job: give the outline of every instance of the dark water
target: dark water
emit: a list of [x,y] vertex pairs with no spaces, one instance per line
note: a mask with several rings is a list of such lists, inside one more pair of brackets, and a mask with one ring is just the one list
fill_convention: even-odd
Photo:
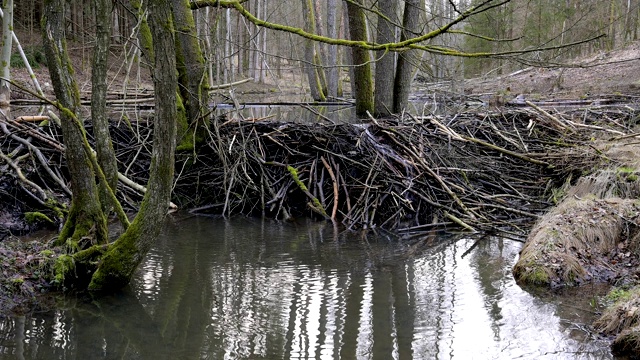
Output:
[[590,289],[582,289],[579,296],[532,296],[514,283],[510,270],[521,244],[505,240],[487,240],[463,257],[473,240],[441,241],[430,250],[411,259],[399,256],[399,245],[385,238],[368,239],[355,234],[336,234],[330,224],[278,224],[267,221],[239,219],[229,221],[207,218],[193,218],[181,221],[169,220],[159,242],[148,256],[129,289],[118,295],[97,299],[66,299],[56,311],[0,320],[0,359],[419,359],[611,359],[606,342],[594,338],[583,324],[592,321]]

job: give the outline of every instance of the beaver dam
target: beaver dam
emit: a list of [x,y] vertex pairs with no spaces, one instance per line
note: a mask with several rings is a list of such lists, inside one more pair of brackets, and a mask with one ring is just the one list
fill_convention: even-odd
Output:
[[[554,114],[535,106],[525,108],[463,112],[448,116],[426,115],[418,117],[410,115],[377,120],[367,119],[355,124],[304,124],[241,118],[231,113],[228,117],[216,119],[207,130],[207,137],[196,149],[180,152],[177,157],[173,203],[194,213],[223,215],[248,214],[287,220],[308,216],[330,220],[349,229],[382,229],[392,231],[407,239],[418,240],[431,230],[452,227],[470,231],[490,231],[518,237],[558,198],[556,189],[607,160],[592,143],[595,138],[615,138],[631,132],[637,121],[637,112],[628,106],[578,108]],[[68,201],[69,191],[60,129],[53,124],[4,119],[0,121],[3,166],[0,175],[0,200],[4,204],[0,218],[2,235],[17,234],[41,225],[59,226],[62,218],[47,207],[48,200]],[[117,197],[132,210],[136,208],[148,176],[153,122],[142,120],[132,123],[122,120],[112,122],[112,135],[121,173]],[[87,120],[88,134],[92,128]]]

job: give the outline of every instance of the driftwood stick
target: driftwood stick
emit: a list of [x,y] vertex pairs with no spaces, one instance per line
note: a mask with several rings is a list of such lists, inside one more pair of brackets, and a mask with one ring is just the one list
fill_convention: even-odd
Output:
[[474,137],[463,136],[464,139],[478,144],[492,149],[497,151],[520,159],[529,162],[539,165],[545,166],[549,166],[549,164],[543,161],[533,159],[525,155],[514,152],[503,148],[493,144],[488,143],[479,139],[473,138]]
[[462,227],[472,232],[476,232],[476,230],[474,228],[467,224],[459,218],[453,215],[448,212],[445,212],[444,215],[452,221]]
[[574,132],[574,130],[569,128],[569,127],[564,124],[557,118],[550,114],[546,111],[533,103],[529,101],[525,101],[525,105],[526,104],[531,107],[537,111],[545,117],[550,120],[557,126],[561,129],[564,130],[571,130],[571,132]]
[[319,214],[328,219],[330,219],[325,210],[320,202],[316,197],[311,194],[306,186],[299,178],[297,169],[291,166],[287,166],[287,170],[288,170],[297,186],[310,198],[311,202],[308,204],[311,210]]
[[213,91],[217,90],[224,89],[242,84],[253,80],[253,78],[248,78],[246,79],[245,79],[234,82],[223,84],[213,86],[209,88],[209,91]]
[[41,201],[47,201],[48,197],[44,190],[38,185],[26,178],[19,166],[1,151],[0,152],[0,158],[2,159],[13,168],[19,179],[23,183],[34,189],[38,192]]
[[[127,177],[123,174],[119,172],[118,173],[118,179],[124,184],[135,190],[140,193],[144,194],[148,191],[146,187],[135,182]],[[177,205],[171,202],[170,203],[169,205],[171,209],[178,209]]]
[[29,141],[9,132],[5,122],[0,122],[0,126],[5,134],[9,135],[13,139],[19,142],[23,145],[28,147],[36,156],[36,157],[47,173],[51,178],[55,182],[61,187],[63,191],[69,195],[72,194],[70,190],[66,185],[65,182],[52,171],[47,161],[41,151]]
[[344,192],[346,201],[347,209],[348,212],[351,212],[351,201],[350,199],[351,197],[348,190],[346,182],[344,179],[344,177],[340,171],[338,166],[335,161],[333,157],[330,159],[336,168],[337,177],[341,185]]
[[20,130],[39,140],[44,142],[55,149],[63,153],[64,153],[65,149],[64,145],[61,144],[55,140],[42,133],[30,127],[15,121],[4,119],[7,124]]
[[566,120],[566,122],[574,126],[575,127],[579,127],[602,131],[611,133],[625,137],[623,136],[627,135],[623,132],[618,131],[613,129],[609,129],[599,126],[586,124],[582,124],[574,122],[570,120]]
[[37,115],[33,116],[20,116],[15,119],[15,121],[20,122],[41,122],[46,120],[50,120],[49,116],[40,115]]
[[336,177],[328,162],[327,162],[323,156],[320,157],[320,158],[328,172],[330,177],[331,177],[333,183],[334,197],[334,201],[331,219],[335,222],[336,215],[339,201],[339,197],[338,182]]

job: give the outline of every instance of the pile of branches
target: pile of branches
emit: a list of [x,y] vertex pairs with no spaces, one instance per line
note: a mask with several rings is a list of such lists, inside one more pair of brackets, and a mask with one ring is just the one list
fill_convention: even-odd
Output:
[[[529,107],[491,112],[486,109],[443,116],[429,114],[417,117],[410,115],[384,119],[367,119],[352,123],[336,124],[328,121],[322,124],[289,123],[234,117],[217,119],[208,127],[206,138],[196,149],[178,153],[173,201],[183,209],[191,209],[192,213],[224,215],[247,214],[286,220],[309,216],[328,220],[351,229],[387,228],[408,238],[423,236],[427,232],[447,227],[518,234],[532,223],[552,202],[553,190],[599,162],[598,150],[583,145],[598,133],[622,137],[636,121],[634,109],[622,107],[584,109],[555,114],[534,106]],[[51,174],[66,180],[59,136],[48,127],[5,120],[1,123],[15,128],[4,133],[0,143],[5,154],[11,152],[8,164],[28,154],[32,157],[22,164],[32,176],[32,181],[57,198],[68,196],[68,191]],[[146,184],[150,160],[153,122],[141,121],[132,124],[121,121],[112,125],[112,135],[121,173],[128,181],[119,183],[118,197],[131,209],[135,209],[142,195],[138,184]],[[20,178],[12,165],[1,165],[0,185],[10,179],[21,188],[32,191]],[[42,170],[43,164],[28,146],[12,137],[17,134],[41,152],[52,172]],[[21,195],[14,192],[15,201],[25,201]]]
[[182,162],[175,193],[182,203],[198,212],[207,212],[229,216],[235,213],[248,213],[286,219],[309,215],[328,219],[351,228],[384,228],[411,236],[445,226],[453,226],[476,230],[497,230],[518,231],[520,226],[529,226],[550,204],[551,190],[560,186],[569,178],[574,178],[599,160],[597,150],[581,145],[599,131],[614,135],[627,130],[634,118],[632,109],[594,109],[554,115],[539,109],[516,109],[505,112],[468,112],[444,117],[433,115],[418,117],[408,115],[382,120],[369,119],[355,124],[301,124],[234,119],[214,125],[206,147]]

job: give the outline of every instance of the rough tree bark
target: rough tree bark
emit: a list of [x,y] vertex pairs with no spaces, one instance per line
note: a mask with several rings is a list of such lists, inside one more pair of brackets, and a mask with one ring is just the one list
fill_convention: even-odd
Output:
[[204,113],[204,94],[206,94],[205,81],[205,62],[199,42],[194,19],[189,4],[189,0],[172,0],[173,22],[177,25],[175,42],[176,50],[176,64],[178,71],[178,90],[186,111],[187,123],[179,123],[178,135],[180,139],[180,148],[192,148],[197,140],[198,134],[203,135],[204,128],[200,127],[198,120]]
[[95,179],[95,174],[89,154],[85,149],[84,145],[86,141],[82,125],[76,118],[80,105],[78,89],[66,49],[65,32],[65,0],[46,0],[44,4],[43,21],[43,41],[51,79],[54,87],[56,98],[65,109],[60,115],[62,131],[66,148],[65,153],[71,178],[71,188],[73,195],[70,209],[57,241],[58,244],[68,244],[75,248],[82,238],[91,238],[100,244],[108,242],[106,217],[102,211],[98,194],[98,189]]
[[93,51],[91,111],[98,163],[102,169],[107,180],[107,184],[101,184],[100,197],[103,211],[107,212],[111,206],[107,189],[103,186],[108,186],[115,192],[118,179],[118,172],[116,158],[109,132],[109,122],[107,116],[106,106],[107,78],[107,63],[111,32],[111,22],[110,16],[113,3],[109,0],[94,0],[96,23],[96,41]]
[[[328,45],[327,50],[327,66],[329,66],[327,73],[327,95],[330,97],[336,98],[338,95],[339,68],[337,66],[337,55],[338,50],[336,45]],[[336,29],[337,21],[337,0],[327,0],[327,36],[331,38],[337,38],[337,27]]]
[[[375,70],[375,95],[374,99],[376,116],[388,116],[393,112],[394,104],[394,96],[393,92],[394,88],[395,64],[395,53],[384,50],[378,50],[376,56],[378,59]],[[395,25],[389,21],[395,21],[396,15],[396,0],[379,0],[378,5],[380,13],[378,19],[376,43],[388,43],[395,42]]]
[[[308,78],[312,98],[317,101],[325,101],[326,97],[323,91],[318,71],[315,66],[316,62],[316,51],[315,44],[312,40],[305,39],[304,42],[305,43],[304,68]],[[304,23],[305,21],[305,30],[311,32],[316,32],[316,26],[314,12],[314,8],[312,0],[302,0]]]
[[124,233],[116,241],[102,258],[99,267],[93,275],[89,288],[91,290],[106,291],[118,289],[128,284],[135,270],[158,236],[163,221],[166,215],[170,198],[174,171],[174,161],[176,130],[176,88],[177,84],[174,31],[169,0],[151,0],[149,4],[149,20],[153,41],[155,55],[154,72],[155,106],[156,111],[155,118],[153,150],[148,188],[139,211],[134,220]]
[[[420,60],[420,52],[417,50],[408,50],[399,54],[397,64],[394,88],[395,99],[394,100],[394,113],[402,112],[407,107],[409,96],[411,89],[411,84],[416,73],[417,67]],[[421,9],[424,3],[419,0],[406,0],[403,18],[403,28],[400,41],[404,41],[414,37],[419,33],[419,25]]]
[[[356,114],[359,116],[365,116],[368,112],[373,114],[374,110],[373,85],[369,51],[358,47],[352,47],[352,63],[354,66],[354,81],[353,81],[356,104]],[[357,41],[367,42],[367,33],[365,15],[362,6],[362,0],[354,0],[346,3],[349,21],[350,39]]]
[[141,2],[137,0],[130,0],[130,4],[133,10],[135,10],[135,14],[138,18],[139,22],[138,37],[138,43],[141,52],[143,56],[147,61],[147,65],[153,64],[154,60],[153,42],[152,41],[151,31],[148,23],[147,14],[146,2]]

